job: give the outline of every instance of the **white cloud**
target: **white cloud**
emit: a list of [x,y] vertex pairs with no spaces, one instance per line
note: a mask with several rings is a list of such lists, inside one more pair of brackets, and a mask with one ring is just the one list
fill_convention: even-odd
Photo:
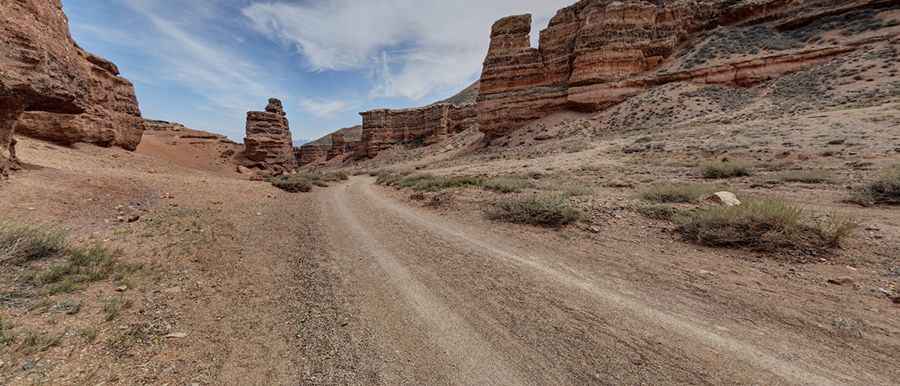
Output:
[[376,84],[371,91],[371,96],[400,97],[420,99],[442,89],[463,87],[480,73],[481,65],[489,43],[490,26],[499,18],[513,14],[533,13],[537,22],[543,25],[556,10],[569,4],[573,0],[458,0],[454,1],[390,0],[313,0],[304,3],[270,2],[250,4],[242,11],[256,30],[270,37],[296,46],[313,70],[367,70],[376,75]]
[[300,109],[316,116],[316,117],[323,118],[333,117],[337,113],[346,111],[353,107],[350,103],[340,100],[328,100],[303,98],[299,102]]
[[[156,33],[141,37],[141,44],[154,48],[146,51],[163,65],[156,70],[158,77],[174,80],[206,99],[207,106],[197,107],[217,111],[220,115],[228,117],[228,121],[241,122],[246,111],[264,102],[268,97],[278,95],[265,81],[266,72],[238,51],[217,44],[206,38],[210,31],[204,30],[205,26],[214,25],[211,21],[222,15],[213,14],[207,3],[199,2],[186,3],[177,14],[170,14],[170,7],[159,7],[155,1],[143,0],[127,0],[126,4],[150,23]],[[178,16],[200,18],[186,22]],[[233,136],[240,136],[238,132],[228,132]]]

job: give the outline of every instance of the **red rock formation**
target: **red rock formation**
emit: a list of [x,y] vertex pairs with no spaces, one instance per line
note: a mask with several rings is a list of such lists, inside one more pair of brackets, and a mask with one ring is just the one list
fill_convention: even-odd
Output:
[[61,143],[88,142],[106,146],[120,146],[133,151],[139,142],[144,128],[133,87],[126,79],[120,77],[115,64],[83,51],[71,38],[68,25],[60,0],[18,0],[4,1],[0,11],[0,106],[0,148],[4,149],[0,155],[0,163],[6,163],[0,169],[8,169],[11,147],[13,122],[20,133]]
[[638,0],[583,0],[558,12],[541,35],[539,48],[530,47],[531,15],[507,17],[496,22],[492,30],[490,47],[484,64],[477,106],[479,127],[488,138],[501,136],[531,121],[561,110],[597,111],[618,103],[650,87],[674,81],[691,81],[751,85],[817,63],[848,51],[849,47],[807,48],[786,54],[764,53],[751,58],[736,58],[730,62],[710,64],[704,68],[669,72],[657,71],[673,59],[675,53],[700,32],[724,25],[753,25],[764,22],[774,29],[794,28],[810,23],[820,17],[868,7],[896,4],[896,1],[874,0],[839,1],[835,0],[757,0],[746,2],[703,0],[642,1]]
[[244,157],[250,161],[248,166],[267,170],[276,174],[285,172],[296,167],[293,145],[288,121],[280,100],[271,98],[264,112],[247,112],[247,119]]
[[393,110],[384,109],[368,111],[360,114],[363,118],[362,151],[364,155],[371,158],[381,151],[398,144],[413,143],[420,143],[424,145],[436,143],[445,139],[450,135],[464,130],[476,123],[474,105],[463,105],[459,106],[445,103],[440,103],[420,108]]
[[325,161],[340,157],[345,157],[349,155],[356,156],[359,152],[361,148],[362,132],[362,126],[352,126],[354,127],[343,128],[333,133],[319,139],[303,145],[297,151],[297,158],[298,162],[301,166]]

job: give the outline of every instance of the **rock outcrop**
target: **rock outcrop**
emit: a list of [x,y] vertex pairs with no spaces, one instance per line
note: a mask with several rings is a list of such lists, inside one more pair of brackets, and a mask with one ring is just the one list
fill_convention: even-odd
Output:
[[418,143],[424,145],[436,143],[446,139],[449,135],[463,131],[476,123],[476,116],[475,105],[457,105],[446,103],[439,103],[429,106],[418,108],[397,110],[381,109],[360,113],[363,121],[362,130],[362,151],[364,155],[370,158],[384,150],[398,144]]
[[88,142],[106,146],[119,146],[133,151],[140,141],[144,126],[132,84],[120,76],[118,69],[113,63],[82,50],[70,36],[68,23],[60,0],[18,0],[4,1],[0,12],[0,110],[0,173],[5,173],[13,164],[13,129],[22,134],[65,144]]
[[355,157],[359,154],[362,147],[362,126],[352,126],[354,127],[343,128],[337,131],[319,139],[303,145],[297,151],[297,159],[300,165],[307,165],[330,160],[337,158]]
[[292,138],[287,117],[280,100],[271,98],[264,112],[251,111],[247,113],[246,131],[244,156],[249,162],[247,166],[264,170],[277,174],[291,170],[297,166],[294,154]]
[[[895,6],[897,1],[875,0],[838,1],[834,0],[758,0],[739,2],[723,0],[583,0],[559,11],[541,33],[539,48],[530,47],[531,15],[509,16],[495,23],[481,78],[477,109],[480,130],[489,138],[502,136],[532,121],[562,110],[598,111],[619,103],[649,88],[671,82],[686,81],[744,86],[756,84],[824,61],[854,49],[851,44],[808,44],[799,33],[782,36],[781,32],[804,27],[822,18],[869,7]],[[773,41],[751,42],[747,48],[733,38],[726,50],[732,53],[721,58],[695,58],[697,63],[689,63],[688,51],[704,52],[696,46],[706,44],[704,33],[714,31],[750,35],[771,34]],[[773,43],[785,41],[784,48]],[[745,47],[747,52],[736,52]]]

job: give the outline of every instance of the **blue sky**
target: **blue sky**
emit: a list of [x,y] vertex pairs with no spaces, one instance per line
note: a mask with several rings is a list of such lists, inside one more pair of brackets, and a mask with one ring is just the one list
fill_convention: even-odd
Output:
[[532,12],[535,16],[535,33],[546,24],[555,11],[575,0],[138,0],[63,0],[74,38],[83,48],[114,61],[135,85],[142,112],[148,118],[180,122],[190,127],[224,134],[238,141],[242,141],[246,111],[263,109],[269,96],[283,99],[295,139],[315,139],[342,127],[360,124],[358,112],[376,108],[397,108],[421,106],[454,94],[478,78],[489,41],[490,25],[502,16]]

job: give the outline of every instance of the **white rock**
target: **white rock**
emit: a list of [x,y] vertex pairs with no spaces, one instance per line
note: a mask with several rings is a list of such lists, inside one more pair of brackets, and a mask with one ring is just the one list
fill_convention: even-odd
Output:
[[706,197],[704,201],[730,207],[736,206],[740,206],[742,203],[735,194],[727,191],[721,191],[723,192],[718,192]]

